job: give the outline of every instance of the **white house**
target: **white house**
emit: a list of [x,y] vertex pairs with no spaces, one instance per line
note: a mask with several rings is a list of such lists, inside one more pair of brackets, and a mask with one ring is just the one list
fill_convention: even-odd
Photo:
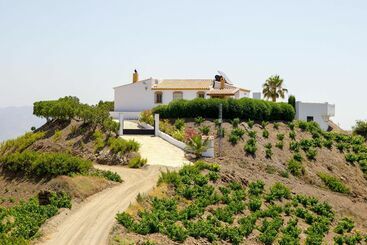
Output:
[[310,121],[314,121],[318,123],[323,130],[328,130],[329,126],[330,117],[336,116],[335,115],[335,106],[334,104],[324,103],[307,103],[299,101],[297,101],[296,104],[296,119],[299,120]]
[[162,80],[151,78],[143,80],[139,80],[136,70],[133,75],[133,79],[132,83],[119,86],[114,88],[114,111],[113,116],[117,118],[117,113],[124,112],[125,119],[130,119],[137,118],[140,112],[154,108],[156,106],[163,104],[167,104],[176,99],[184,99],[188,100],[196,98],[235,98],[237,99],[250,96],[250,90],[238,87],[232,84],[223,77],[218,75],[213,79],[164,79]]

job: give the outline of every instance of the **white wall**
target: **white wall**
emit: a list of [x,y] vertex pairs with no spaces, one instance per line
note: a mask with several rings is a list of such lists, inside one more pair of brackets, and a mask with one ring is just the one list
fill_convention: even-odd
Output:
[[326,103],[306,103],[298,101],[296,103],[296,119],[298,120],[302,120],[306,121],[308,116],[314,117],[314,121],[318,123],[323,130],[327,130],[328,128],[328,122],[329,118],[335,115],[335,105],[333,105]]
[[[197,92],[200,92],[196,90],[181,90],[183,91],[177,90],[163,90],[161,91],[163,94],[163,104],[167,104],[171,102],[173,99],[173,93],[176,92],[182,92],[183,94],[183,99],[187,100],[191,100],[197,98]],[[203,92],[207,93],[205,92],[208,92],[204,90]],[[206,95],[205,98],[207,97]]]
[[115,107],[115,111],[122,112],[140,112],[149,109],[153,108],[155,106],[154,101],[154,91],[151,90],[152,84],[154,81],[154,79],[146,79],[148,80],[138,81],[139,82],[124,85],[114,88]]

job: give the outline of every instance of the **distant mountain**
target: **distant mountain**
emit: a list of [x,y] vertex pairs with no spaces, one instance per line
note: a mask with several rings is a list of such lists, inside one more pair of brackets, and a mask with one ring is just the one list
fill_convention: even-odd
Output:
[[32,126],[38,127],[42,125],[45,121],[45,120],[38,118],[33,115],[33,106],[23,106],[21,107],[6,107],[0,108],[0,142],[9,139],[14,138],[21,135],[30,130]]

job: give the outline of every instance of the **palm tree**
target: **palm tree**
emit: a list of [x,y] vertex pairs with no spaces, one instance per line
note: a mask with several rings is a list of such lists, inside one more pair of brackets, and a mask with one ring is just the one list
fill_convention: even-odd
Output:
[[283,80],[279,75],[275,75],[270,77],[269,77],[263,85],[263,94],[265,98],[270,99],[274,102],[279,98],[284,98],[286,93],[289,91],[287,89],[283,88]]

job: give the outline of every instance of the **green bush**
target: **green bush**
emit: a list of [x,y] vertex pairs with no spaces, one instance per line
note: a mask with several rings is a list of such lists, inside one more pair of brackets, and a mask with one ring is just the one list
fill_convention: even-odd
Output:
[[273,154],[272,151],[272,147],[271,143],[267,143],[265,146],[265,154],[266,158],[272,159],[271,158]]
[[251,198],[249,202],[249,209],[253,212],[258,211],[256,210],[260,210],[262,204],[262,200],[259,198]]
[[344,183],[340,180],[337,178],[326,173],[321,173],[322,172],[318,173],[318,175],[320,178],[330,190],[337,192],[344,193],[349,193],[350,191],[348,187],[344,185]]
[[174,125],[177,130],[179,130],[183,129],[185,125],[185,121],[182,119],[176,119]]
[[289,145],[290,150],[294,152],[299,152],[300,145],[299,144],[297,141],[291,141]]
[[305,174],[305,170],[301,162],[297,161],[293,159],[291,159],[288,163],[288,164],[287,168],[289,172],[293,175],[298,177]]
[[229,137],[229,142],[233,144],[233,145],[237,144],[237,143],[240,139],[240,137],[234,134],[230,134]]
[[269,193],[265,196],[265,200],[269,202],[278,200],[282,200],[283,198],[288,199],[290,198],[291,194],[289,189],[281,183],[277,183],[270,188],[270,193]]
[[240,123],[240,119],[238,118],[234,118],[231,122],[233,128],[238,128],[238,127]]
[[293,130],[289,132],[289,136],[291,140],[296,140],[296,135],[295,130],[294,132]]
[[147,161],[147,159],[142,158],[139,156],[135,157],[134,157],[129,160],[128,167],[133,168],[140,168],[146,165]]
[[339,234],[344,234],[346,232],[351,232],[352,230],[355,226],[354,221],[349,218],[344,218],[340,220],[337,225],[334,229],[335,232]]
[[200,117],[197,117],[194,119],[195,123],[196,124],[200,126],[205,120],[203,117],[199,116]]
[[210,129],[210,127],[208,126],[204,126],[200,128],[199,127],[200,132],[204,135],[209,135]]
[[280,133],[281,134],[277,134],[277,138],[279,141],[283,141],[285,136],[284,134]]
[[313,148],[309,148],[306,152],[306,157],[310,160],[314,160],[316,159],[317,151],[317,150]]
[[38,231],[42,224],[48,219],[57,214],[59,208],[71,208],[70,197],[64,193],[51,193],[50,201],[51,203],[47,205],[40,205],[37,198],[32,198],[26,202],[23,201],[15,206],[9,208],[1,207],[0,210],[0,240],[1,244],[28,244],[27,240],[34,238],[38,233]]
[[139,121],[142,122],[147,123],[145,124],[153,125],[154,123],[154,118],[153,114],[151,110],[146,110],[142,112],[141,112],[139,117]]
[[363,121],[359,120],[360,121],[357,121],[355,126],[353,128],[353,133],[357,135],[363,136],[366,140],[367,138],[367,121]]
[[92,167],[92,161],[86,160],[76,157],[70,155],[65,153],[40,153],[32,151],[24,151],[21,153],[17,152],[6,156],[0,159],[1,166],[6,170],[13,172],[21,172],[31,176],[48,177],[62,175],[80,174],[87,173]]
[[240,138],[242,138],[245,133],[245,131],[243,129],[239,128],[235,128],[231,131],[231,135],[235,135],[239,137]]
[[250,195],[258,196],[262,194],[264,190],[265,184],[262,180],[258,180],[254,182],[251,182],[249,185],[249,190],[248,190]]
[[256,151],[257,151],[256,140],[252,138],[250,138],[247,142],[244,147],[244,149],[246,153],[251,155],[255,155]]
[[35,142],[45,136],[45,132],[29,132],[15,139],[13,139],[0,143],[0,156],[4,156],[6,154],[23,151]]
[[265,129],[264,129],[262,133],[262,135],[264,138],[268,138],[269,136],[269,131]]
[[275,145],[276,147],[282,150],[284,148],[284,144],[283,141],[278,141]]
[[248,134],[250,138],[256,139],[256,135],[257,135],[256,131],[248,131]]
[[140,146],[140,144],[134,140],[126,140],[119,137],[118,138],[114,138],[110,137],[108,141],[108,144],[111,151],[116,154],[124,154],[130,152],[136,152],[139,150]]
[[247,123],[247,125],[250,126],[248,127],[252,129],[255,123],[254,121],[249,119]]
[[123,181],[120,176],[115,172],[113,172],[109,170],[103,170],[95,169],[89,174],[92,176],[96,176],[104,178],[108,180],[121,183]]
[[180,100],[174,101],[166,105],[161,105],[153,109],[153,112],[160,114],[161,118],[189,118],[201,116],[207,118],[215,118],[218,116],[219,104],[222,104],[223,112],[223,118],[228,119],[232,119],[236,118],[260,121],[264,120],[271,121],[277,120],[292,121],[295,115],[294,109],[291,105],[284,103],[277,103],[260,100],[256,100],[248,98],[236,99],[206,99],[199,98],[192,100]]
[[295,110],[296,108],[296,99],[294,95],[290,95],[288,98],[288,104],[290,104]]
[[278,122],[274,122],[273,124],[273,128],[277,130],[279,129],[280,124]]
[[303,158],[301,154],[297,152],[297,154],[296,152],[293,156],[293,159],[299,162],[302,162]]

